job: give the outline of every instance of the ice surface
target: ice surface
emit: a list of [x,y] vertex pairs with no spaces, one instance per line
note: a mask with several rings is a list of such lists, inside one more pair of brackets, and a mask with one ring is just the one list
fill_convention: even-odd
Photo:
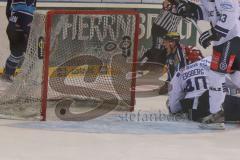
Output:
[[[49,121],[45,122],[5,120],[0,120],[0,147],[1,159],[6,160],[76,160],[84,159],[85,160],[113,160],[111,159],[120,160],[186,160],[238,160],[240,155],[239,139],[240,131],[237,125],[227,125],[227,131],[216,131],[202,130],[198,128],[196,123],[192,123],[185,121],[166,121],[146,119],[143,115],[149,115],[153,113],[158,113],[160,108],[164,114],[166,111],[164,105],[167,96],[158,96],[150,98],[138,98],[135,112],[131,113],[123,112],[114,112],[99,118],[90,121],[82,122]],[[138,116],[138,112],[142,117],[138,118],[129,119],[130,115]]]

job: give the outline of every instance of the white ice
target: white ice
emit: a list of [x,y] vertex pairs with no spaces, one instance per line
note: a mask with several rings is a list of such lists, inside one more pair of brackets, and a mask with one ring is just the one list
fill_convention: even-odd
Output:
[[135,114],[135,116],[139,113],[143,115],[146,113],[156,113],[160,109],[165,113],[164,105],[167,96],[158,96],[150,98],[138,98],[135,112],[131,113],[121,112],[117,112],[91,121],[83,122],[71,122],[55,121],[39,122],[8,120],[0,120],[0,159],[3,160],[90,160],[179,160],[239,160],[240,152],[239,141],[240,130],[236,125],[228,126],[226,131],[211,131],[199,129],[195,123],[169,121],[144,121],[144,118],[128,120],[124,117]]

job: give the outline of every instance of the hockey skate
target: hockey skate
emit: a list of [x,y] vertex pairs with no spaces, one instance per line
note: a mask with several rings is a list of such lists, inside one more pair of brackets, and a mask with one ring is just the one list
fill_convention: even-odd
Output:
[[4,73],[0,76],[1,81],[8,82],[8,83],[12,83],[13,81],[13,80],[12,76]]
[[224,112],[225,111],[221,110],[220,111],[214,114],[211,114],[203,118],[202,117],[201,124],[199,126],[200,128],[205,129],[219,130],[223,130],[225,129],[224,120]]

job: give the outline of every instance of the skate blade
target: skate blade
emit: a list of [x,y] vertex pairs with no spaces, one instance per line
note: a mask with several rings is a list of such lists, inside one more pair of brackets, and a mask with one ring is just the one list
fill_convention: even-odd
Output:
[[198,126],[202,129],[217,130],[225,130],[225,124],[223,123],[212,123],[208,124],[204,123],[202,123]]

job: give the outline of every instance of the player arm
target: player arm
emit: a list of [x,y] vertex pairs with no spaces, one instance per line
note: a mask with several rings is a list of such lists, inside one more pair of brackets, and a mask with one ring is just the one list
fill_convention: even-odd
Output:
[[7,2],[6,11],[6,16],[8,20],[11,15],[11,8],[12,0],[8,0]]
[[181,78],[181,73],[179,72],[177,72],[174,76],[170,83],[169,92],[169,102],[168,106],[171,113],[176,113],[182,110],[182,107],[180,103],[181,102],[179,101],[185,97],[185,94],[183,90],[181,85],[181,81],[180,76]]
[[239,23],[239,13],[238,8],[239,5],[237,0],[218,0],[220,1],[216,1],[217,10],[220,12],[220,17],[216,24],[213,28],[215,33],[218,37],[219,40],[222,37],[226,37],[228,33],[236,24],[237,23]]
[[227,76],[226,81],[227,85],[232,85],[235,87],[233,88],[240,89],[240,77],[239,79],[240,75],[240,71],[236,71],[228,76],[230,76],[230,80]]
[[[206,13],[207,13],[205,9],[202,5],[199,5],[195,3],[188,1],[187,0],[187,4],[185,1],[186,4],[183,3],[178,5],[177,10],[177,12],[181,15],[182,13],[183,17],[187,17],[192,19],[196,21],[199,20],[207,20],[208,17]],[[186,9],[182,8],[181,8],[181,4],[183,8],[184,6],[185,8]],[[186,11],[183,11],[184,10]]]
[[168,0],[172,5],[176,7],[175,12],[177,13],[174,13],[185,18],[187,17],[188,18],[194,19],[196,22],[196,20],[200,20],[207,19],[207,13],[202,5],[199,5],[195,3],[191,2],[187,0]]
[[202,48],[207,48],[211,43],[209,42],[214,41],[219,41],[222,37],[226,37],[230,30],[232,30],[239,21],[239,10],[238,12],[239,6],[238,1],[234,0],[218,0],[220,1],[215,1],[216,5],[216,9],[220,12],[217,13],[219,18],[218,19],[215,26],[214,25],[211,29],[204,32],[200,35],[199,40],[199,44],[204,47]]

